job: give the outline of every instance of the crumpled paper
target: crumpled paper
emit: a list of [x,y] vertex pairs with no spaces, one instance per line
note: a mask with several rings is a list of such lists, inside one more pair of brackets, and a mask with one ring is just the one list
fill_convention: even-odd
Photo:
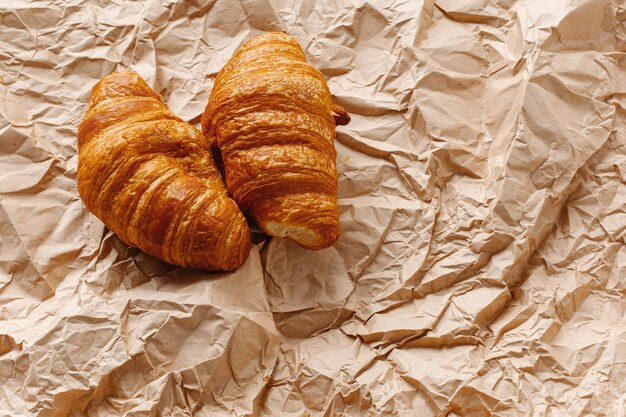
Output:
[[[446,0],[400,1],[226,0],[109,2],[71,0],[64,2],[13,0],[0,4],[0,416],[453,416],[626,416],[626,7],[621,0]],[[243,42],[264,31],[285,30],[301,43],[311,63],[325,74],[336,101],[352,113],[352,124],[337,129],[341,238],[334,247],[313,253],[284,240],[258,241],[245,265],[233,273],[212,274],[172,267],[123,244],[84,208],[76,189],[76,134],[92,84],[111,71],[130,68],[142,75],[178,115],[196,125],[211,90],[213,76]]]

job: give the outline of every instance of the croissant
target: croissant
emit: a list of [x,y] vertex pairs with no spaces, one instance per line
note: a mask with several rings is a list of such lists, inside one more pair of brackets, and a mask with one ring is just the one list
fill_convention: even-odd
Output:
[[104,77],[93,88],[86,113],[78,131],[78,191],[87,208],[123,241],[167,262],[180,266],[209,270],[234,270],[246,260],[251,246],[250,232],[245,218],[234,201],[229,197],[223,181],[212,160],[211,145],[199,130],[174,115],[158,95],[136,73],[120,72]]
[[203,132],[213,144],[215,153],[220,154],[223,161],[227,188],[242,210],[247,214],[269,235],[291,239],[303,247],[315,250],[331,246],[339,237],[337,193],[338,183],[334,142],[336,124],[347,124],[350,118],[344,109],[332,103],[328,87],[321,73],[308,63],[301,48],[295,39],[285,33],[266,33],[246,42],[218,73],[209,100],[202,117]]

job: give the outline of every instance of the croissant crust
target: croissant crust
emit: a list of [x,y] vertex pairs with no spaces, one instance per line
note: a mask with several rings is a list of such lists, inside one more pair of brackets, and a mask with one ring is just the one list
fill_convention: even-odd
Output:
[[333,105],[328,87],[322,74],[308,63],[300,46],[291,36],[283,33],[266,33],[245,43],[217,75],[210,98],[202,117],[203,132],[213,143],[215,151],[221,153],[228,190],[244,212],[248,214],[269,235],[289,238],[308,249],[320,249],[332,245],[339,236],[337,193],[338,182],[334,141],[336,124],[346,124],[351,118],[340,106]]
[[250,233],[244,216],[230,197],[214,164],[207,139],[195,128],[174,115],[155,92],[137,74],[130,72],[118,72],[105,77],[93,88],[89,103],[89,108],[79,128],[78,137],[79,156],[78,169],[78,191],[87,208],[123,241],[167,262],[180,266],[211,270],[232,270],[241,265],[247,257],[251,246]]

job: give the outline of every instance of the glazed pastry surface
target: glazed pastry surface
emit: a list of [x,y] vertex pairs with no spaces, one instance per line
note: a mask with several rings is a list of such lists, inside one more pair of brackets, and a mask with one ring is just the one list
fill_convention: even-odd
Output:
[[289,35],[282,33],[266,33],[245,43],[218,74],[202,119],[203,132],[214,145],[214,152],[221,154],[228,190],[244,212],[248,214],[268,235],[290,238],[302,246],[314,250],[328,247],[336,241],[339,235],[337,192],[338,183],[334,142],[336,124],[347,124],[350,116],[340,107],[333,104],[327,84],[322,74],[309,64],[299,44]]
[[251,247],[250,232],[244,216],[230,197],[213,161],[208,141],[196,128],[174,115],[158,95],[134,72],[118,72],[103,78],[93,87],[88,109],[79,128],[78,137],[79,156],[78,169],[78,191],[87,208],[124,242],[160,259],[176,265],[207,270],[233,270],[244,263]]

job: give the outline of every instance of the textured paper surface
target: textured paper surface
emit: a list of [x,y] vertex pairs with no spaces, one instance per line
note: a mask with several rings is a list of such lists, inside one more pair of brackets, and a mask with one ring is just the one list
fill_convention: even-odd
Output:
[[[619,0],[478,0],[372,1],[254,0],[108,2],[3,0],[0,11],[0,416],[454,416],[626,416],[626,5]],[[352,114],[352,124],[338,129],[337,143],[342,236],[334,248],[312,253],[286,241],[259,242],[242,268],[231,274],[212,274],[174,268],[125,246],[85,209],[76,192],[76,133],[92,84],[113,70],[132,68],[160,93],[175,113],[197,125],[212,86],[212,77],[245,40],[268,30],[286,30],[301,43],[311,63],[323,72],[337,102]]]

